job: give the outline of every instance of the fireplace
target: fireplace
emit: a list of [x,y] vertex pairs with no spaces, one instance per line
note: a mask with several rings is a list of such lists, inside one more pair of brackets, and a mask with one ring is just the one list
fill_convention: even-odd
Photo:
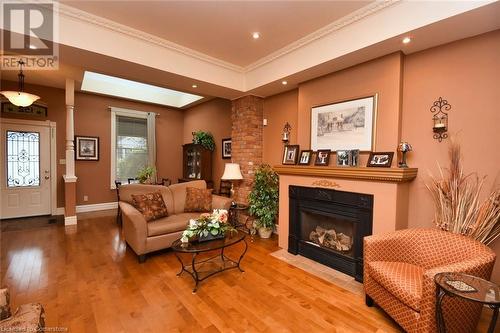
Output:
[[372,234],[373,204],[373,195],[333,190],[332,189],[289,186],[289,234],[288,251],[293,254],[299,254],[338,270],[352,276],[358,281],[362,281],[363,263],[363,237]]

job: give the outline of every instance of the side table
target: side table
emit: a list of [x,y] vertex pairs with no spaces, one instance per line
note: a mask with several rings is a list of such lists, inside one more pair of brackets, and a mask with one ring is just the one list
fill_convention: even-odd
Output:
[[253,226],[253,219],[248,212],[249,206],[245,204],[239,203],[235,203],[230,207],[229,212],[229,220],[231,224],[236,228],[243,228],[249,233],[251,237],[251,241],[253,242],[253,236],[256,234],[255,229]]
[[438,332],[443,333],[447,332],[442,311],[442,304],[444,296],[457,297],[470,301],[480,303],[487,306],[493,310],[493,315],[489,326],[488,333],[494,333],[500,306],[500,288],[495,284],[481,278],[462,273],[443,272],[435,275],[434,280],[436,284],[436,323],[438,327]]

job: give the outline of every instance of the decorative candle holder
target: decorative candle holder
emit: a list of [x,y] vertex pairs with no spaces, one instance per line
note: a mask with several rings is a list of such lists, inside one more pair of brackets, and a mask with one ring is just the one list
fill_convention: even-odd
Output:
[[406,154],[411,151],[412,151],[412,146],[407,142],[402,141],[398,146],[398,152],[399,150],[402,154],[402,160],[398,163],[399,168],[408,168],[408,166],[406,162]]
[[434,133],[433,138],[438,140],[440,143],[444,139],[448,137],[447,130],[448,132],[448,116],[447,111],[451,111],[451,106],[447,100],[443,100],[441,96],[437,101],[435,101],[430,109],[431,112],[434,113],[433,118],[433,131]]

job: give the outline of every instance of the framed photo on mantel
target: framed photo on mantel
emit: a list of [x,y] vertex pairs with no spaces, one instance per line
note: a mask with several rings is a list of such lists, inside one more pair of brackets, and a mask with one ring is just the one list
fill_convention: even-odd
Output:
[[331,149],[331,151],[344,150],[372,151],[375,135],[375,129],[377,102],[377,94],[366,97],[333,103],[325,105],[316,106],[311,109],[311,150]]

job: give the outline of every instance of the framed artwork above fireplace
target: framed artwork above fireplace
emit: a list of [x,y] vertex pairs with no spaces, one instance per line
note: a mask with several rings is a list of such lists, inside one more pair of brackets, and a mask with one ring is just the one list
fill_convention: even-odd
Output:
[[311,112],[311,150],[330,149],[331,151],[356,149],[366,152],[373,150],[373,146],[375,135],[377,108],[377,103],[378,93],[370,96],[312,107]]

